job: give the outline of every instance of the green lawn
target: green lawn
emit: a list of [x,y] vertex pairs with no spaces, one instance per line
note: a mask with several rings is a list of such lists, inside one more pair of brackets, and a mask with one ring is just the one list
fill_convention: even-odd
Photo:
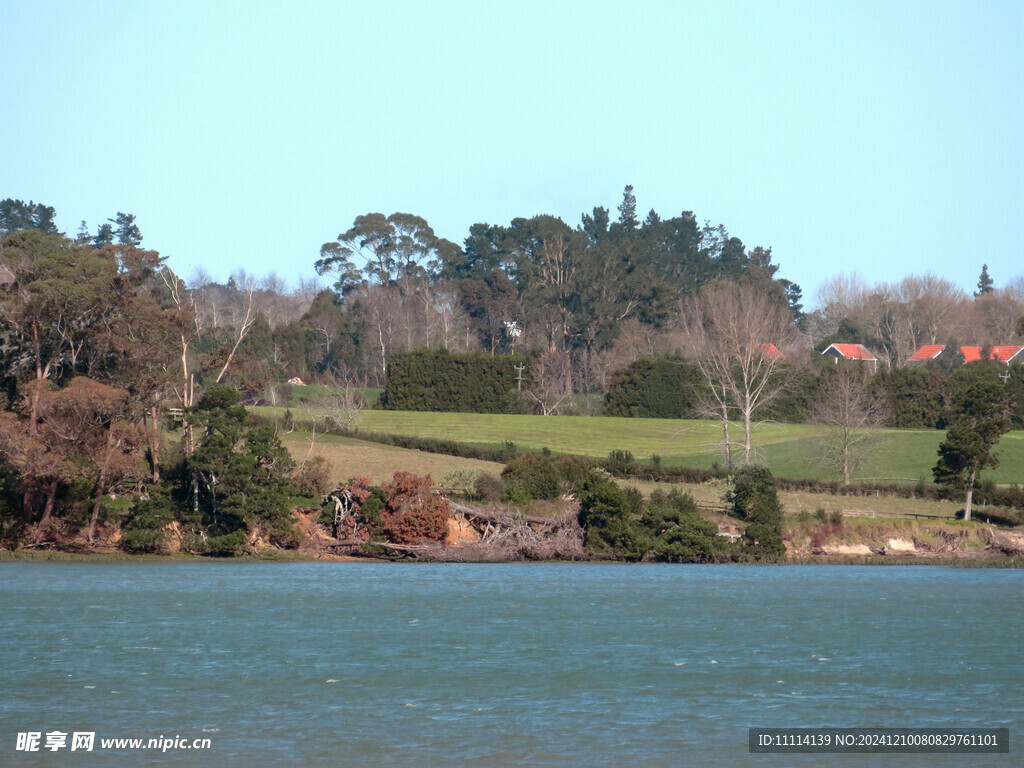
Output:
[[[369,410],[362,413],[358,426],[365,430],[453,440],[466,443],[499,446],[510,440],[524,449],[539,450],[545,447],[556,453],[568,453],[604,458],[613,450],[628,450],[638,459],[645,460],[657,453],[665,464],[706,467],[723,460],[720,425],[710,421],[647,419],[604,417],[466,414]],[[877,430],[877,441],[864,464],[854,472],[855,479],[929,481],[943,432],[935,430]],[[824,428],[818,426],[768,423],[759,426],[754,434],[755,457],[767,464],[777,476],[798,478],[837,479],[836,473],[819,462]],[[999,468],[982,476],[1001,484],[1024,483],[1024,430],[1006,434],[1000,445],[1001,464]],[[292,410],[296,419],[307,419],[312,411],[301,407]],[[282,408],[261,408],[257,411],[279,417],[284,413]],[[733,438],[742,435],[738,425],[734,425]]]

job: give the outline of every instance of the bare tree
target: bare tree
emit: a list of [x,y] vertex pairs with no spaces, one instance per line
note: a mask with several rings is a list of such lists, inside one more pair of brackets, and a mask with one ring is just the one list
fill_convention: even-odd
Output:
[[395,342],[400,329],[396,319],[396,314],[399,307],[398,291],[392,285],[374,285],[360,290],[358,299],[363,311],[363,315],[367,328],[369,347],[373,348],[378,361],[377,368],[380,383],[386,380],[387,361],[396,346]]
[[794,334],[790,311],[756,287],[745,284],[726,283],[710,286],[688,303],[685,316],[685,343],[689,356],[698,367],[706,384],[706,390],[722,420],[727,447],[729,443],[728,428],[730,410],[734,409],[742,420],[744,461],[751,462],[754,418],[774,401],[785,388],[788,380],[784,359],[778,349],[787,347]]
[[198,290],[214,282],[213,277],[207,269],[201,266],[198,266],[194,268],[188,281],[188,288],[193,291]]
[[543,416],[556,414],[571,400],[571,394],[565,390],[565,382],[568,375],[567,370],[572,364],[569,353],[559,350],[549,351],[540,354],[535,361],[531,375],[532,385],[526,392],[526,396],[531,400]]
[[1014,339],[1016,332],[1016,321],[1024,312],[1024,294],[1018,295],[1014,289],[997,289],[979,296],[970,302],[969,311],[964,314],[964,319],[969,325],[971,332],[961,331],[957,338],[969,340],[971,344],[990,345],[1008,344]]
[[913,275],[902,279],[893,292],[900,308],[896,332],[891,340],[897,364],[901,364],[924,344],[940,343],[952,337],[956,332],[956,324],[963,315],[967,301],[966,294],[950,281],[932,274],[920,276]]
[[227,357],[226,361],[215,379],[215,383],[220,383],[228,369],[239,347],[251,329],[257,318],[257,311],[254,305],[254,296],[255,286],[251,283],[248,287],[246,293],[245,309],[235,327],[235,342]]
[[585,374],[586,383],[603,392],[607,391],[611,373],[630,364],[641,358],[658,356],[667,352],[669,341],[665,333],[651,325],[642,323],[637,318],[628,318],[619,323],[617,336],[612,344],[589,360]]
[[357,424],[366,408],[367,404],[361,389],[356,386],[353,376],[346,371],[336,367],[331,371],[336,383],[318,404],[326,408],[325,421],[328,427],[339,427],[344,430],[350,429]]
[[819,394],[812,408],[813,421],[828,427],[828,432],[821,442],[820,458],[826,465],[839,471],[845,485],[849,485],[851,474],[878,443],[876,428],[883,426],[886,420],[886,411],[883,398],[871,386],[871,374],[866,366],[857,364],[843,364],[827,368],[823,373],[819,388]]
[[[181,279],[169,269],[163,269],[161,276],[175,306],[174,316],[172,320],[179,338],[181,353],[180,357],[182,377],[180,387],[175,387],[176,400],[181,404],[177,414],[183,416],[185,412],[195,404],[195,374],[191,346],[198,340],[202,327],[199,314],[193,301],[192,296]],[[195,447],[194,436],[188,419],[184,418],[183,438],[182,443],[186,456],[191,456]]]

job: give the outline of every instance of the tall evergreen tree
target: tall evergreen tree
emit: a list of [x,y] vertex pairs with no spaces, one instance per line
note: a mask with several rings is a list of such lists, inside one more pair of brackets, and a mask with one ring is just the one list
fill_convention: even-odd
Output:
[[988,272],[987,264],[983,264],[982,270],[980,274],[977,286],[977,290],[974,294],[975,298],[991,293],[993,289],[994,282]]
[[125,213],[118,211],[115,219],[107,219],[114,227],[113,234],[119,244],[129,246],[138,246],[141,242],[143,238],[140,230],[135,221],[136,217],[132,214]]
[[971,520],[974,490],[979,472],[984,469],[999,466],[995,448],[1001,436],[1010,429],[1010,417],[1013,407],[1004,383],[979,366],[975,371],[966,372],[959,386],[953,394],[946,438],[939,448],[939,459],[933,470],[935,482],[965,492],[964,520]]
[[245,545],[245,533],[258,527],[280,543],[288,543],[291,538],[287,497],[293,490],[288,475],[294,464],[271,426],[255,424],[242,405],[239,393],[229,386],[215,384],[210,386],[188,415],[199,436],[194,454],[187,459],[183,478],[188,496],[188,504],[215,541],[207,548],[214,553],[237,551]]
[[620,214],[619,223],[629,230],[634,230],[638,226],[637,213],[637,204],[632,185],[626,185],[623,194],[623,199],[618,208]]

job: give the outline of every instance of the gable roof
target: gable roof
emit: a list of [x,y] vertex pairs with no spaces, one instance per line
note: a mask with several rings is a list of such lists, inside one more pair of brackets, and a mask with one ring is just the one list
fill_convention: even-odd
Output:
[[[1024,350],[1024,346],[1018,345],[999,345],[990,347],[990,352],[989,359],[1008,364]],[[962,346],[961,350],[966,362],[973,362],[981,359],[981,352],[983,348],[979,346]]]
[[931,344],[923,346],[908,359],[908,362],[913,362],[933,360],[938,357],[941,352],[945,349],[945,345],[941,344]]
[[824,355],[832,351],[839,356],[851,360],[877,361],[877,359],[867,348],[860,344],[838,343],[831,345],[821,353]]
[[762,344],[762,350],[765,358],[772,359],[785,359],[785,354],[772,343]]

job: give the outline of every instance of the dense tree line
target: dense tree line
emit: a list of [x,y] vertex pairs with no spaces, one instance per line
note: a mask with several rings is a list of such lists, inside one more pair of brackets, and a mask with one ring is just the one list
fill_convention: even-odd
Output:
[[523,352],[547,359],[543,367],[566,394],[598,391],[614,364],[616,341],[635,348],[630,334],[668,335],[677,319],[682,302],[714,282],[737,281],[753,286],[793,316],[800,315],[800,288],[778,276],[769,248],[749,249],[723,227],[700,223],[691,211],[665,220],[653,210],[639,222],[632,188],[627,186],[615,222],[606,208],[597,207],[574,228],[550,214],[514,219],[507,225],[474,223],[462,247],[437,237],[424,219],[406,214],[368,214],[356,217],[350,228],[322,247],[316,270],[333,277],[337,305],[360,319],[360,349],[347,362],[365,378],[384,377],[392,352],[430,346],[457,351],[479,349],[491,355]]
[[[718,418],[726,464],[736,455],[749,463],[752,431],[759,420],[818,421],[845,435],[835,466],[848,480],[856,429],[875,424],[955,430],[965,380],[979,376],[1004,387],[1009,425],[1024,426],[1024,364],[964,363],[957,343],[1010,343],[1024,333],[1024,283],[997,290],[985,266],[973,297],[935,276],[909,277],[894,285],[867,286],[855,278],[836,278],[822,289],[819,307],[804,313],[798,286],[780,277],[770,249],[753,247],[688,211],[667,219],[652,210],[641,221],[632,187],[626,187],[616,217],[598,206],[574,227],[548,214],[472,226],[461,245],[439,238],[423,218],[406,213],[362,215],[322,249],[312,268],[334,281],[325,289],[310,275],[291,290],[277,275],[258,277],[239,269],[222,285],[199,269],[187,282],[169,270],[157,252],[144,249],[135,216],[120,211],[91,231],[84,221],[75,238],[57,232],[54,208],[33,202],[0,200],[0,454],[0,491],[6,535],[44,541],[53,527],[80,527],[94,541],[103,522],[108,494],[129,490],[147,495],[125,523],[128,544],[151,548],[158,522],[175,521],[195,551],[232,552],[259,534],[287,543],[291,535],[279,508],[296,471],[274,437],[249,420],[242,404],[285,402],[289,379],[351,387],[384,386],[387,407]],[[884,361],[877,374],[840,375],[818,353],[831,342],[867,344]],[[947,343],[947,353],[930,363],[907,366],[904,361],[923,343]]]

